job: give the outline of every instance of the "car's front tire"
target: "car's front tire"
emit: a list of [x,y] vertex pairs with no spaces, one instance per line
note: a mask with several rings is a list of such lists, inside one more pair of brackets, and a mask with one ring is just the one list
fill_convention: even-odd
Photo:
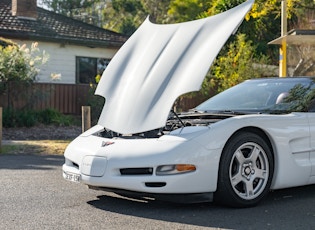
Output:
[[264,139],[260,136],[251,132],[239,132],[230,139],[225,146],[221,157],[218,178],[218,188],[214,195],[215,202],[234,207],[249,207],[254,206],[260,202],[266,195],[269,191],[274,169],[274,162],[272,153],[270,148]]

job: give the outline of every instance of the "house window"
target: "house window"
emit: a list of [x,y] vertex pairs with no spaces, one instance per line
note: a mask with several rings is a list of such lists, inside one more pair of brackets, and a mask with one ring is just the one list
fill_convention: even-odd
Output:
[[109,63],[110,59],[99,58],[83,57],[76,57],[76,83],[83,84],[85,84],[96,83],[95,78],[98,75],[102,75],[103,72]]

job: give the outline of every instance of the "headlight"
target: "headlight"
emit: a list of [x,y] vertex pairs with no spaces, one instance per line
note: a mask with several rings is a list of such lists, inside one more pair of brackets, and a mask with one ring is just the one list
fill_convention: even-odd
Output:
[[156,175],[171,175],[185,173],[192,172],[196,170],[196,166],[195,165],[187,164],[176,164],[172,165],[164,165],[158,166],[156,171]]

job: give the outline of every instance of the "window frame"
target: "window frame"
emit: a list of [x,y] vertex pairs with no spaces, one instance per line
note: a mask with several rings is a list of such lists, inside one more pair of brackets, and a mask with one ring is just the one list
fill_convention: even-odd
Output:
[[[81,56],[76,56],[75,59],[76,64],[75,79],[76,84],[93,84],[97,83],[96,80],[96,76],[98,75],[102,76],[103,71],[104,71],[111,60],[110,58],[93,57]],[[83,68],[84,62],[87,67],[86,70],[83,69],[84,67]],[[83,77],[83,74],[87,75]],[[86,60],[86,62],[82,61]],[[84,73],[82,72],[84,71],[86,72]]]

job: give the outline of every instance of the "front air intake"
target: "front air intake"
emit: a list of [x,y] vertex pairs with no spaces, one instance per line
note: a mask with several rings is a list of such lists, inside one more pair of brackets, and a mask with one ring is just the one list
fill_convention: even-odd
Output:
[[147,187],[163,187],[167,184],[164,182],[146,182],[145,185]]
[[149,167],[147,168],[124,168],[120,169],[121,176],[122,175],[151,175],[153,174],[153,168]]

